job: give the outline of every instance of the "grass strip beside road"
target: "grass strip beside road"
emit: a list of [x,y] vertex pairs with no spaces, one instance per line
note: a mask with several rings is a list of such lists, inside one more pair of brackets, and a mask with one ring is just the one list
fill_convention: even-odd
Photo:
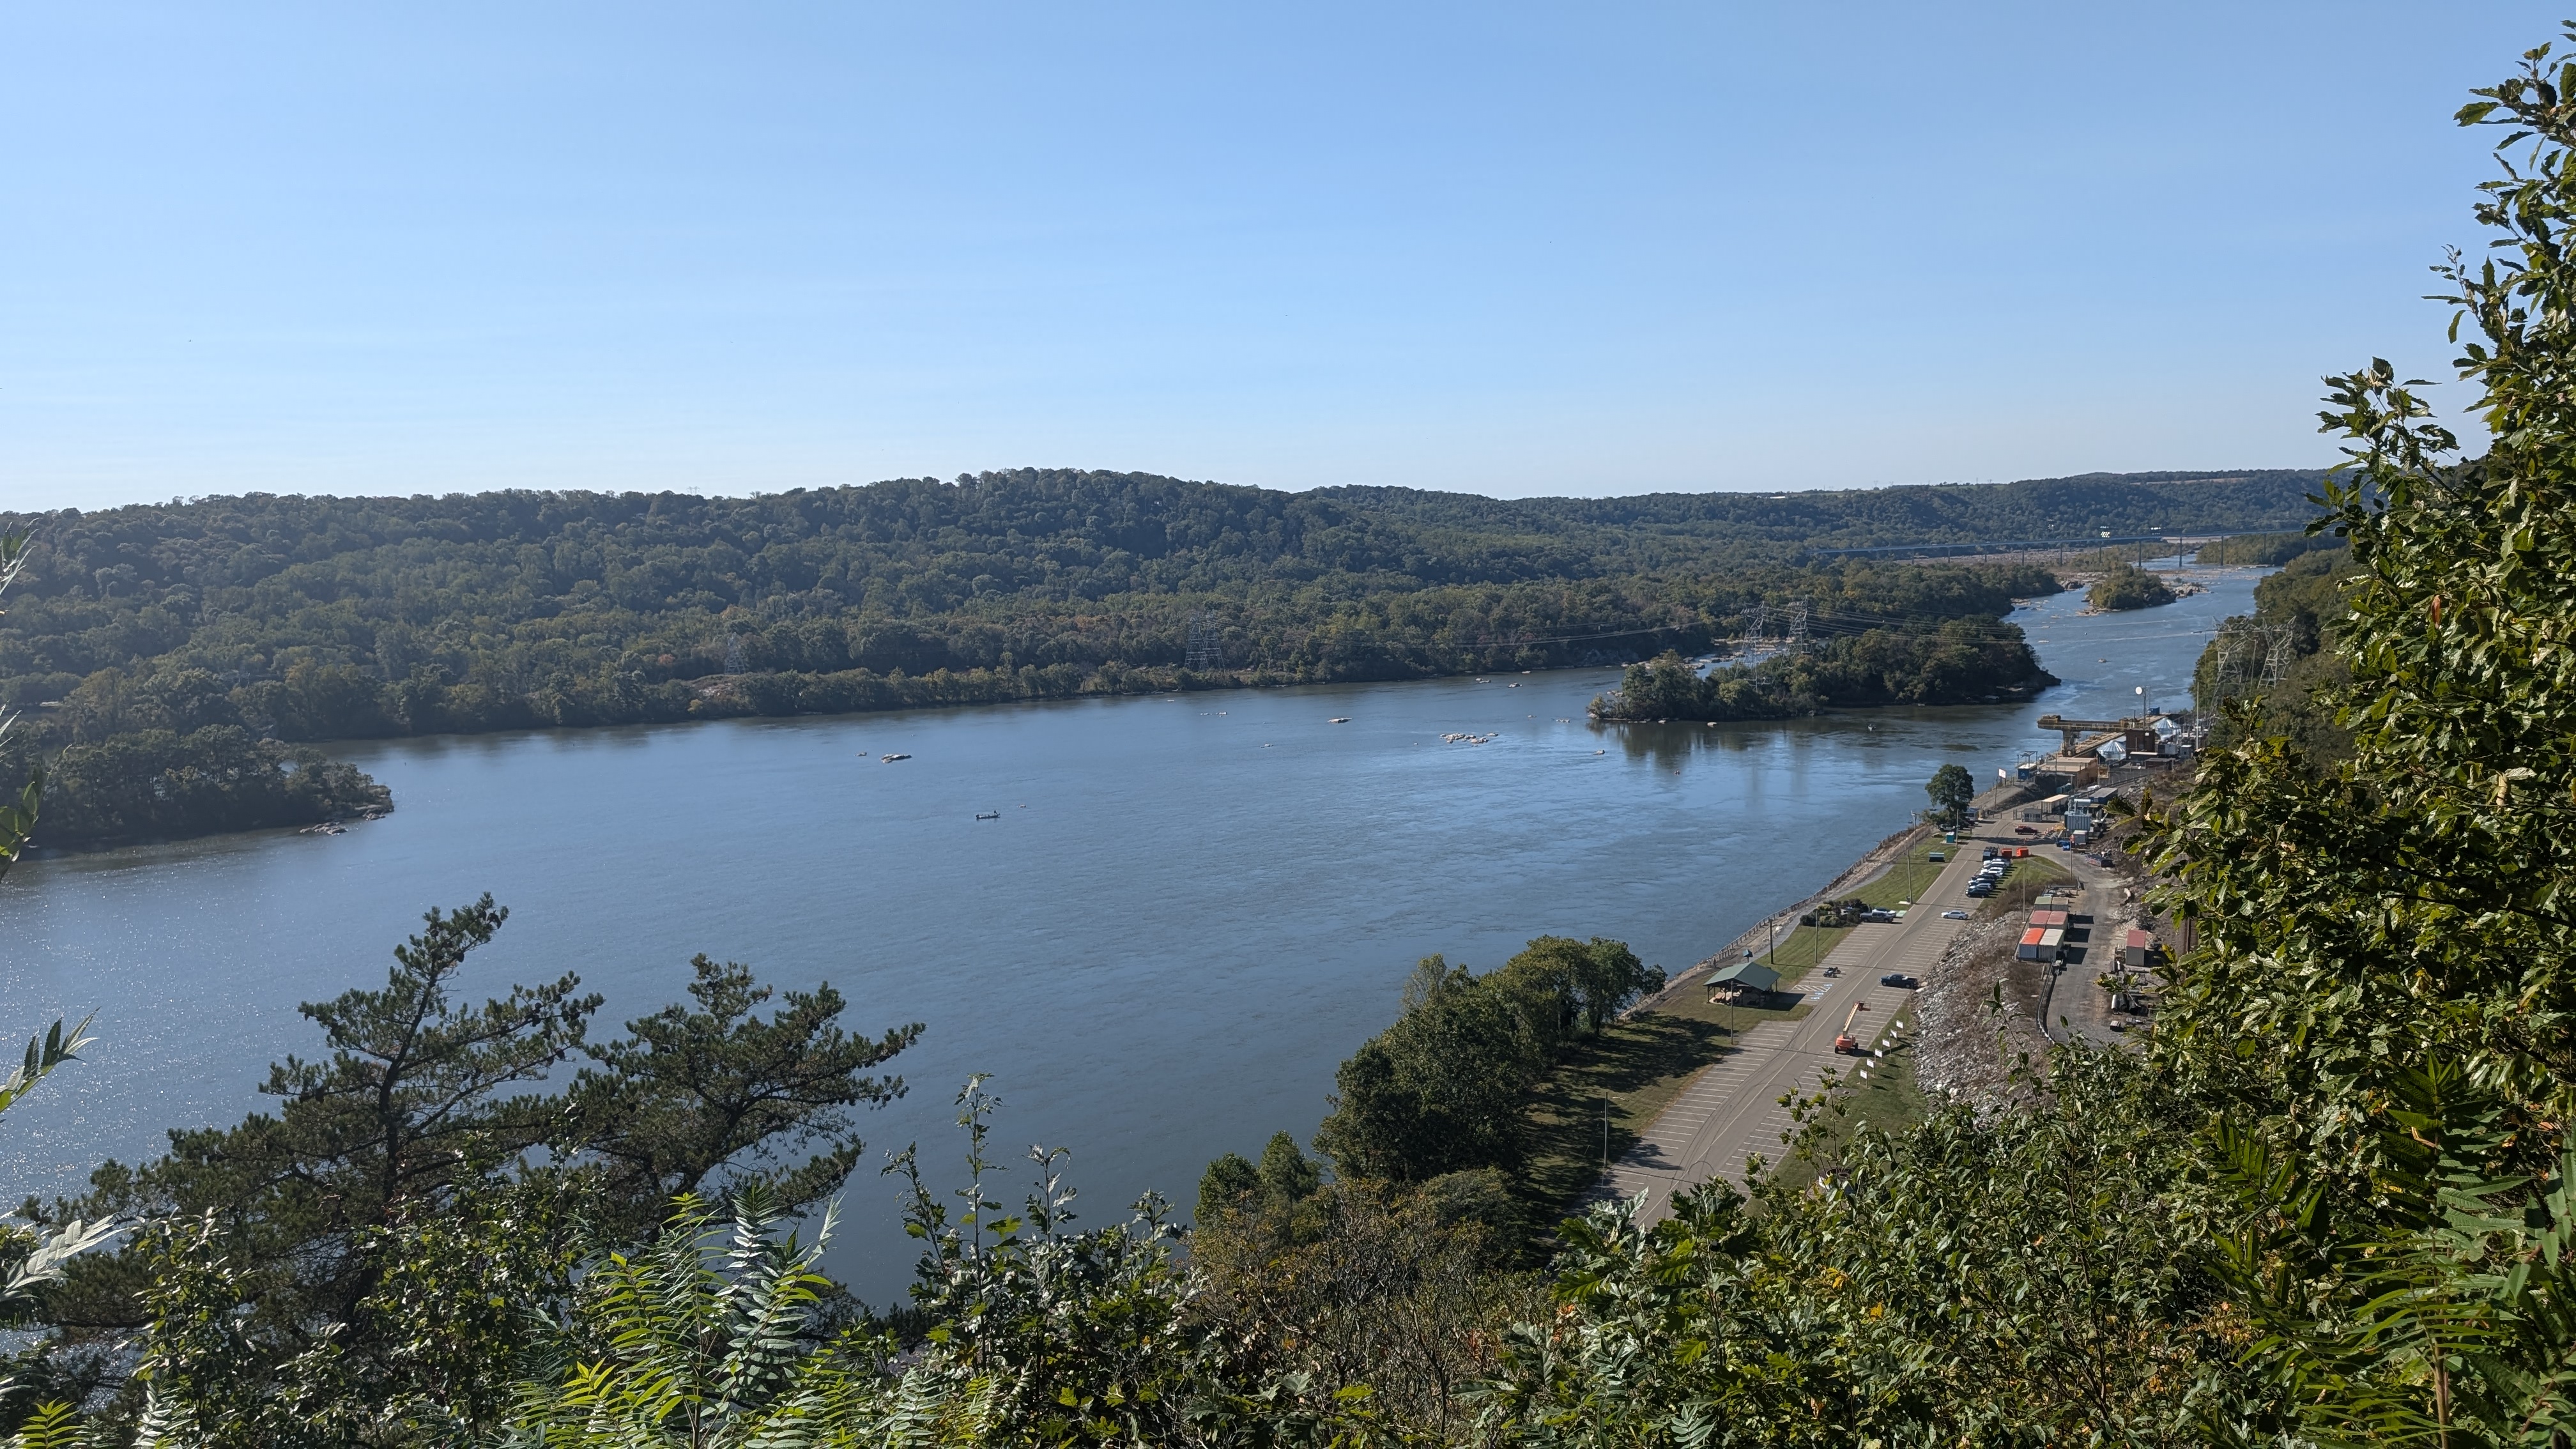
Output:
[[1679,1002],[1608,1026],[1599,1038],[1580,1043],[1538,1086],[1529,1109],[1529,1158],[1518,1187],[1532,1224],[1545,1231],[1571,1212],[1598,1179],[1603,1163],[1603,1102],[1609,1101],[1608,1156],[1614,1160],[1638,1142],[1640,1133],[1707,1067],[1731,1049],[1730,1038],[1762,1022],[1801,1019],[1809,1013],[1804,1002],[1785,1009],[1758,1009],[1710,1003],[1688,991]]
[[1775,949],[1759,952],[1754,959],[1778,971],[1784,984],[1793,983],[1808,969],[1822,961],[1854,928],[1798,925],[1782,938]]
[[[1929,1115],[1930,1101],[1914,1078],[1914,1032],[1893,1030],[1884,1027],[1877,1042],[1887,1051],[1883,1059],[1852,1058],[1840,1072],[1840,1082],[1812,1120],[1821,1126],[1816,1136],[1794,1148],[1784,1145],[1764,1155],[1775,1164],[1773,1178],[1801,1190],[1830,1169],[1840,1166],[1856,1133],[1865,1125],[1887,1135],[1900,1134]],[[1912,1028],[1911,1006],[1902,1015]],[[1868,1077],[1858,1075],[1865,1066]]]
[[[1728,1039],[1762,1022],[1798,1020],[1809,1015],[1809,1005],[1784,992],[1787,1009],[1764,1009],[1709,1002],[1700,990],[1687,990],[1657,1009],[1611,1025],[1599,1039],[1579,1044],[1538,1086],[1529,1113],[1529,1159],[1519,1187],[1533,1224],[1546,1229],[1569,1213],[1598,1180],[1604,1157],[1603,1101],[1609,1099],[1607,1150],[1613,1160],[1636,1144],[1642,1131],[1708,1066],[1730,1049]],[[1848,1115],[1890,1128],[1920,1117],[1924,1100],[1912,1084],[1909,1044],[1890,1052],[1889,1067],[1850,1089]],[[1927,858],[1980,847],[1945,845],[1936,837],[1910,848],[1879,878],[1853,893],[1872,906],[1889,910],[1928,891],[1947,865]],[[1790,986],[1825,959],[1856,927],[1799,926],[1757,956]],[[2035,856],[2016,864],[2034,878],[2065,873]]]
[[1948,861],[1934,862],[1927,857],[1937,853],[1954,859],[1959,851],[1979,849],[1976,845],[1944,845],[1937,836],[1907,850],[1883,875],[1852,893],[1872,908],[1892,910],[1899,908],[1900,903],[1919,901],[1932,887]]

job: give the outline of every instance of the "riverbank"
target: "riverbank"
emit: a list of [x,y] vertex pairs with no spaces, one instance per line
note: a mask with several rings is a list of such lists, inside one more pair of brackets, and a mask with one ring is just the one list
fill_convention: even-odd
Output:
[[[1829,901],[1860,895],[1880,906],[1895,906],[1899,893],[1927,902],[1939,881],[1960,875],[1970,857],[1965,846],[1936,863],[1925,859],[1939,844],[1935,827],[1919,823],[1889,835],[1815,892],[1762,920],[1625,1012],[1609,1041],[1563,1066],[1538,1093],[1538,1149],[1531,1182],[1560,1213],[1603,1191],[1632,1191],[1651,1179],[1670,1192],[1667,1168],[1684,1141],[1705,1133],[1712,1118],[1734,1123],[1764,1140],[1786,1121],[1785,1109],[1737,1100],[1750,1083],[1768,1082],[1779,1052],[1806,1032],[1816,993],[1801,983],[1825,960],[1886,950],[1908,970],[1930,979],[1931,955],[1951,948],[1950,922],[1922,917],[1885,939],[1853,943],[1853,929],[1800,926],[1798,918]],[[1705,988],[1711,973],[1751,955],[1778,962],[1784,989],[1759,1006],[1711,1002]],[[1896,1072],[1871,1079],[1862,1115],[1883,1126],[1899,1125],[1922,1106],[1909,1053]],[[1989,790],[1975,804],[1991,819],[2033,794],[2029,787],[2012,783]],[[1591,1105],[1600,1158],[1564,1150],[1585,1104]],[[1612,1161],[1621,1165],[1605,1190],[1601,1174]],[[2029,862],[2056,876],[2054,861]],[[1856,982],[1826,981],[1829,990]]]
[[1890,835],[1819,890],[1783,910],[1771,914],[1715,952],[1672,978],[1663,990],[1629,1008],[1626,1017],[1650,1013],[1687,998],[1691,989],[1705,993],[1705,982],[1716,969],[1741,959],[1749,952],[1759,954],[1796,929],[1799,917],[1828,901],[1844,897],[1877,879],[1895,866],[1909,848],[1933,834],[1932,826],[1917,824]]
[[[861,1119],[872,1153],[921,1142],[928,1172],[955,1172],[952,1090],[970,1072],[993,1072],[1011,1139],[1074,1147],[1074,1178],[1095,1203],[1190,1187],[1212,1158],[1318,1122],[1338,1063],[1392,1018],[1413,963],[1432,952],[1489,971],[1541,934],[1618,937],[1649,963],[1679,971],[1846,874],[1925,801],[1923,782],[1946,761],[1987,768],[2056,739],[2035,718],[2179,691],[2201,649],[2176,617],[2248,612],[2251,575],[2149,620],[2079,619],[2062,595],[2020,617],[2068,685],[2040,704],[1840,713],[1757,725],[1588,726],[1583,705],[1619,676],[1602,668],[1389,684],[1198,692],[913,712],[382,740],[334,748],[395,792],[394,816],[329,840],[250,834],[34,862],[11,873],[11,950],[0,954],[0,995],[47,1019],[111,1002],[114,1031],[90,1068],[12,1112],[0,1168],[28,1192],[77,1187],[99,1160],[164,1152],[168,1127],[224,1124],[260,1107],[258,1064],[313,1050],[312,1026],[294,1008],[372,976],[425,910],[495,892],[514,915],[487,961],[491,984],[576,970],[618,1021],[674,998],[698,950],[745,962],[787,984],[830,980],[860,1022],[931,1024],[895,1065],[913,1090]],[[901,1234],[888,1181],[865,1171],[853,1178],[829,1269],[872,1301],[899,1300],[918,1246]],[[1564,1148],[1599,1164],[1601,1102],[1565,1102]],[[1602,1086],[1634,1093],[1638,1074],[1606,1062]]]

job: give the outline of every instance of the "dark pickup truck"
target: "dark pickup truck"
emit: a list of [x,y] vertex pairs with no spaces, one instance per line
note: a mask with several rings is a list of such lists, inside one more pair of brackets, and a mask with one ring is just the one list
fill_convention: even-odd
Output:
[[1911,990],[1917,986],[1917,981],[1910,976],[1902,973],[1887,973],[1880,978],[1880,985],[1888,987]]

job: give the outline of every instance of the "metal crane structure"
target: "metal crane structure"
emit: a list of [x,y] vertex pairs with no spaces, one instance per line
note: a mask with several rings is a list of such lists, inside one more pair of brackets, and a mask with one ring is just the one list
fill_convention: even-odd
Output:
[[2156,715],[2137,716],[2114,720],[2068,719],[2055,714],[2041,716],[2035,726],[2042,731],[2054,730],[2060,732],[2062,737],[2061,753],[2070,754],[2075,752],[2081,737],[2151,729]]
[[1846,1021],[1833,1043],[1833,1049],[1837,1054],[1858,1055],[1863,1049],[1858,1039],[1853,1035],[1852,1028],[1858,1014],[1869,1008],[1864,1000],[1855,1002],[1847,1015]]

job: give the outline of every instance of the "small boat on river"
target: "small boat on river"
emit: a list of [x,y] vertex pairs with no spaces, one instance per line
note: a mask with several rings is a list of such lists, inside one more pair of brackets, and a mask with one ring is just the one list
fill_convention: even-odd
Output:
[[890,753],[881,756],[881,762],[891,763],[912,758],[909,753]]

